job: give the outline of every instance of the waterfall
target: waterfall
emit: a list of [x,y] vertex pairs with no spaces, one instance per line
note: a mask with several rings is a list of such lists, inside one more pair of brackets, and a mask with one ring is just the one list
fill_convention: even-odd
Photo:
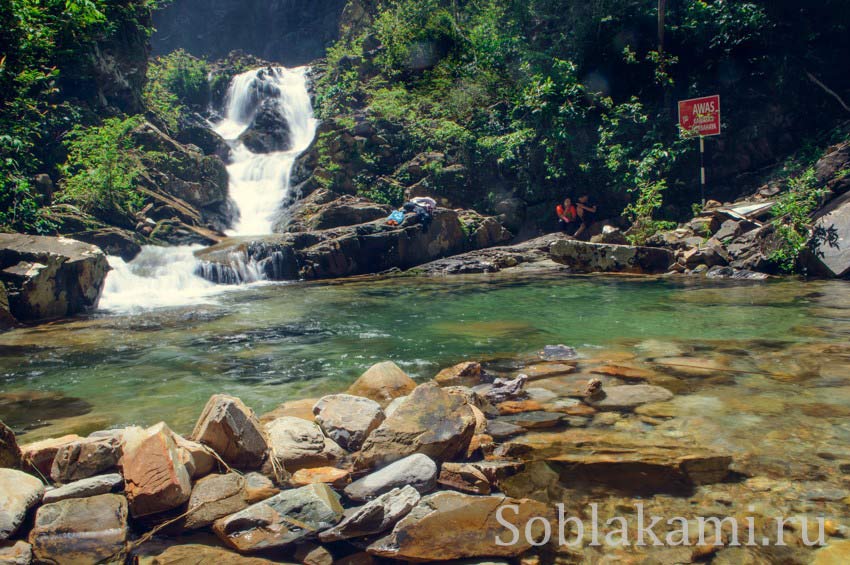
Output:
[[[270,234],[275,220],[291,188],[290,177],[296,159],[312,142],[318,122],[314,117],[307,85],[307,68],[268,67],[248,71],[233,77],[228,91],[223,118],[212,128],[232,147],[232,158],[227,168],[229,176],[229,195],[235,206],[238,216],[228,235],[262,236]],[[262,280],[273,265],[257,265],[250,257],[232,257],[232,269],[223,266],[218,273],[210,273],[215,267],[202,264],[193,255],[201,246],[183,246],[167,247],[145,246],[136,258],[128,263],[117,257],[108,257],[112,270],[108,275],[100,307],[107,310],[122,311],[210,302],[223,288],[209,280],[225,284],[235,284]],[[240,139],[250,127],[261,108],[273,110],[285,120],[289,135],[286,149],[267,153],[253,153]]]
[[[290,176],[296,157],[309,146],[315,134],[317,121],[314,117],[307,87],[306,68],[288,69],[280,67],[252,70],[237,76],[232,81],[228,92],[225,118],[215,126],[214,130],[232,145],[233,151],[231,163],[228,167],[230,182],[230,195],[239,212],[239,218],[229,235],[264,235],[272,232],[272,225],[290,189]],[[290,149],[268,153],[254,153],[239,141],[240,136],[249,128],[262,103],[273,103],[289,125]]]

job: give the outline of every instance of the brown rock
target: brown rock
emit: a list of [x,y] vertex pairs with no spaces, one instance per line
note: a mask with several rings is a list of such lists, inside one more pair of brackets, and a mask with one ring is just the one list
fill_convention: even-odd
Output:
[[326,549],[320,545],[312,542],[302,542],[297,545],[293,556],[296,561],[305,565],[333,565],[334,559],[331,553]]
[[29,466],[38,471],[42,476],[46,477],[50,476],[53,462],[58,451],[61,447],[83,439],[74,433],[57,438],[44,440],[28,444],[21,446],[21,452],[24,464]]
[[[549,517],[550,511],[544,504],[526,499],[517,500],[499,496],[474,496],[446,491],[424,497],[416,507],[394,527],[392,533],[369,546],[367,551],[375,556],[408,561],[439,561],[483,556],[494,557],[517,556],[532,547],[523,534],[516,544],[496,545],[495,541],[497,536],[506,541],[511,541],[510,531],[497,521],[496,517],[499,507],[505,505],[516,505],[518,514],[511,509],[504,511],[503,518],[522,529],[531,518],[537,516]],[[542,537],[543,528],[539,523],[535,523],[531,533],[535,539]]]
[[116,466],[121,456],[121,445],[120,438],[116,435],[102,437],[91,437],[78,440],[61,446],[56,452],[51,469],[50,475],[53,480],[60,483],[66,483],[93,476],[109,470]]
[[264,425],[278,418],[286,416],[297,417],[312,422],[316,419],[313,412],[313,408],[319,399],[315,398],[307,398],[298,400],[284,402],[272,411],[262,415],[259,422]]
[[35,525],[29,536],[36,562],[55,563],[70,563],[83,565],[101,563],[123,563],[128,532],[127,525],[128,501],[121,495],[105,494],[93,497],[80,499],[69,499],[40,507],[36,514]]
[[192,491],[190,475],[181,460],[172,431],[162,422],[145,430],[127,431],[124,435],[122,467],[125,480],[125,489],[133,517],[139,517],[170,510],[179,506],[188,500]]
[[527,366],[521,371],[527,375],[529,381],[535,381],[569,374],[577,371],[577,362],[545,362]]
[[16,533],[31,508],[41,501],[45,490],[41,481],[36,477],[15,469],[0,468],[0,541],[7,539]]
[[370,433],[382,423],[385,417],[380,405],[374,401],[366,398],[343,394],[327,395],[320,399],[313,408],[317,423],[328,437],[335,441],[342,448],[351,451],[357,451]]
[[210,447],[228,464],[242,468],[256,468],[261,465],[266,454],[267,446],[254,412],[239,399],[228,395],[213,395],[206,405],[192,434],[192,439]]
[[632,380],[643,381],[653,377],[655,373],[646,369],[634,367],[618,365],[606,365],[594,368],[589,371],[594,374],[600,374],[615,377],[626,380]]
[[184,463],[192,478],[199,478],[207,475],[214,471],[218,463],[209,448],[199,443],[187,439],[177,434],[172,434],[179,451],[180,459]]
[[288,472],[294,472],[303,469],[332,465],[343,460],[347,454],[332,440],[324,435],[318,425],[295,417],[283,417],[266,424],[265,428],[272,457]]
[[21,452],[19,448],[14,434],[11,429],[6,426],[1,420],[0,422],[0,468],[19,468],[21,465]]
[[500,403],[496,406],[500,414],[504,415],[517,414],[525,412],[539,411],[543,409],[542,405],[538,402],[533,400],[511,400]]
[[245,492],[247,501],[251,504],[262,501],[279,493],[280,489],[274,486],[274,483],[266,476],[256,472],[252,472],[244,475],[245,481]]
[[416,383],[394,363],[389,360],[372,366],[347,389],[348,394],[368,398],[378,402],[383,409],[395,398],[408,395],[416,388]]
[[290,477],[289,482],[294,486],[303,486],[315,483],[323,483],[328,484],[338,489],[344,488],[350,481],[350,471],[331,467],[318,467],[320,468],[301,469],[297,471]]
[[439,461],[448,460],[466,451],[475,429],[475,416],[461,397],[447,394],[435,384],[429,383],[417,387],[408,397],[406,401],[369,436],[364,444],[355,466],[360,469],[382,466],[415,453],[421,453]]
[[30,544],[20,540],[15,542],[0,542],[0,565],[30,565],[32,562],[32,549]]
[[158,555],[139,559],[139,565],[206,565],[210,564],[229,565],[271,565],[284,562],[276,560],[272,561],[260,558],[243,556],[223,548],[199,544],[184,544],[170,547]]
[[487,477],[478,469],[471,465],[462,463],[447,463],[442,464],[438,482],[444,486],[454,489],[474,494],[490,494],[491,490],[491,484]]
[[482,369],[480,363],[476,362],[464,362],[442,370],[433,379],[441,386],[472,385],[477,384],[481,381]]
[[188,514],[183,523],[184,529],[197,529],[205,527],[217,520],[246,508],[250,505],[247,499],[245,478],[237,473],[230,473],[222,475],[214,474],[201,479],[192,490],[187,507]]

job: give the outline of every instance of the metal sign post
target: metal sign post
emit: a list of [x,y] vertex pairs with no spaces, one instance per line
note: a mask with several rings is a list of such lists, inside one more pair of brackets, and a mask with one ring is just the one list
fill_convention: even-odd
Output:
[[706,171],[705,166],[705,137],[719,135],[721,134],[720,108],[720,95],[686,100],[678,102],[680,136],[687,138],[699,136],[700,152],[700,185],[701,203],[705,204]]

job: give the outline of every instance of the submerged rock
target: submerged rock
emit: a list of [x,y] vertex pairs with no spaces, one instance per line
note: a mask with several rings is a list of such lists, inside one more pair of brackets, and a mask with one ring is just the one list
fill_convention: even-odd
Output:
[[134,517],[140,517],[173,509],[187,501],[191,493],[191,481],[189,473],[180,459],[180,455],[171,430],[162,422],[145,430],[129,431],[124,434],[122,467],[130,510]]
[[598,410],[617,410],[628,411],[644,404],[667,401],[673,398],[673,393],[666,389],[658,386],[643,384],[604,387],[601,394],[593,397],[587,401]]
[[391,361],[385,361],[372,366],[355,381],[348,389],[348,394],[368,398],[380,404],[382,408],[387,406],[393,399],[408,395],[416,388],[416,384],[404,371]]
[[414,454],[391,464],[352,483],[345,490],[345,495],[349,498],[356,501],[367,501],[393,489],[408,485],[414,487],[419,493],[428,493],[436,487],[438,470],[435,461],[423,454]]
[[[501,496],[474,496],[452,492],[440,492],[424,497],[407,516],[397,523],[391,534],[371,544],[368,549],[369,553],[380,557],[410,561],[439,561],[487,556],[491,557],[514,556],[522,554],[530,548],[531,544],[524,535],[514,544],[496,545],[496,537],[511,542],[510,531],[495,519],[500,506],[513,505],[517,510],[509,509],[504,512],[504,518],[523,530],[523,526],[534,516],[549,517],[549,510],[544,504],[526,499],[516,500]],[[542,538],[543,526],[538,522],[534,522],[529,530],[532,540]]]
[[317,402],[313,409],[318,424],[327,435],[344,449],[351,451],[358,450],[368,435],[384,421],[384,414],[379,403],[369,399],[345,394],[337,394],[324,397]]
[[42,502],[46,504],[74,498],[85,498],[109,493],[123,488],[124,484],[124,479],[119,473],[103,475],[80,480],[45,492]]
[[226,543],[241,552],[250,552],[283,548],[336,525],[342,517],[343,511],[336,494],[325,484],[314,484],[305,487],[284,491],[275,496],[215,522],[212,530]]
[[0,541],[7,539],[13,535],[24,520],[29,509],[41,501],[44,493],[44,486],[40,480],[24,472],[12,469],[0,468]]
[[19,321],[38,321],[70,316],[96,308],[104,285],[109,266],[105,254],[96,246],[61,237],[48,237],[19,234],[0,234],[0,280],[6,287],[11,314]]
[[123,496],[111,494],[105,494],[81,499],[70,499],[42,506],[37,511],[33,529],[28,536],[37,562],[90,564],[103,563],[123,563],[125,546],[128,537],[127,518],[128,511],[127,502]]
[[328,530],[319,534],[319,539],[324,542],[330,542],[382,533],[387,530],[412,510],[420,500],[419,492],[413,486],[408,485],[401,488],[396,488],[382,495],[363,506],[349,510],[344,518],[339,524]]
[[288,472],[292,472],[308,468],[326,466],[343,460],[347,454],[331,439],[324,435],[318,425],[296,417],[283,417],[266,424],[265,428],[272,457]]
[[237,467],[256,468],[261,465],[266,454],[267,445],[254,412],[239,399],[228,395],[213,395],[205,407],[196,425],[192,435],[193,439],[212,448],[224,461]]
[[356,467],[361,469],[384,465],[416,453],[421,453],[440,461],[449,460],[459,454],[464,453],[475,431],[475,420],[474,415],[462,397],[448,394],[435,384],[424,384],[416,388],[408,397],[406,401],[367,438],[356,461]]

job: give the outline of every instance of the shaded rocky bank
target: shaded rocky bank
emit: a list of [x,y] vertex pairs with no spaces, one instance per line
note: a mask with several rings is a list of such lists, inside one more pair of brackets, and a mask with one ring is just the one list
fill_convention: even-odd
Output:
[[[785,547],[728,548],[730,521],[717,527],[723,543],[644,548],[591,545],[589,539],[571,549],[550,544],[535,548],[525,541],[509,547],[495,545],[495,536],[509,537],[509,531],[494,518],[497,508],[511,504],[520,510],[508,520],[521,526],[537,515],[555,522],[554,503],[564,503],[570,515],[586,517],[591,504],[596,504],[602,520],[622,515],[632,528],[636,503],[659,516],[730,518],[744,527],[746,516],[757,516],[760,534],[776,536],[767,523],[769,516],[827,517],[824,540],[831,545],[815,554],[816,559],[845,555],[846,488],[840,485],[844,456],[818,468],[776,468],[768,457],[708,447],[709,428],[686,426],[689,400],[731,378],[727,367],[716,360],[685,356],[659,342],[646,362],[626,353],[604,352],[595,357],[580,357],[567,346],[549,346],[498,377],[471,360],[438,372],[432,381],[418,385],[392,362],[375,364],[342,394],[285,403],[259,418],[236,397],[212,396],[188,438],[178,435],[161,423],[146,429],[131,427],[47,440],[18,447],[12,434],[5,430],[0,454],[5,543],[2,550],[28,564],[30,555],[38,561],[115,562],[138,558],[140,563],[177,563],[191,555],[231,562],[369,563],[392,559],[426,561],[487,557],[538,563],[594,562],[598,560],[654,559],[658,562],[739,562],[744,559],[807,563],[812,556],[799,525],[787,528]],[[532,540],[542,534],[539,520],[531,531]],[[663,539],[669,528],[656,530]]]

